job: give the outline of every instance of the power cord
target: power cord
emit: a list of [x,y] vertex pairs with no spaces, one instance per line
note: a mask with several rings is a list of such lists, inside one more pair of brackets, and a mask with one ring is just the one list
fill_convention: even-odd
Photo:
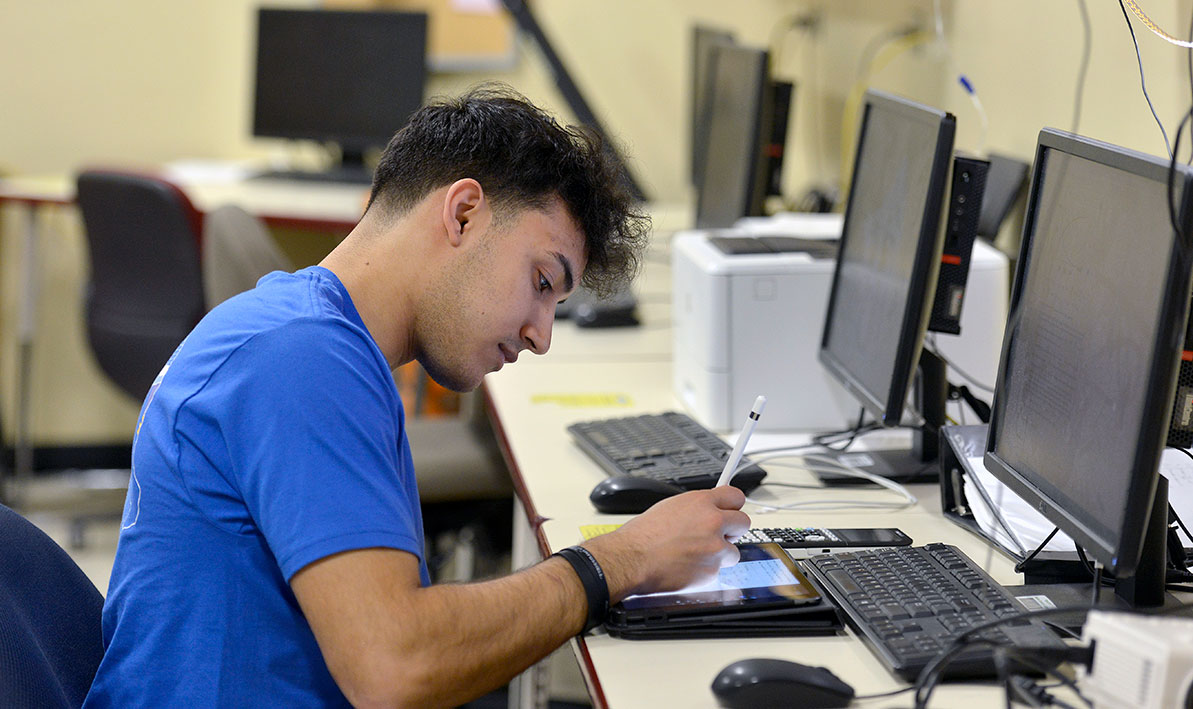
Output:
[[[1120,8],[1129,29],[1137,58],[1141,82],[1141,88],[1146,101],[1156,122],[1159,127],[1163,137],[1167,152],[1171,156],[1174,154],[1165,129],[1156,112],[1147,90],[1144,75],[1144,71],[1138,43],[1132,24],[1123,0],[1119,0]],[[1136,7],[1132,1],[1133,8]]]
[[[918,504],[918,498],[903,486],[893,481],[832,458],[811,454],[797,455],[791,452],[782,450],[760,456],[751,453],[751,462],[739,464],[739,470],[757,462],[793,457],[806,461],[810,461],[813,465],[796,466],[814,473],[825,472],[859,478],[866,480],[901,495],[904,499],[898,502],[849,499],[805,500],[782,504],[771,501],[763,501],[747,496],[746,501],[765,510],[781,510],[807,509],[830,510],[863,508],[868,509],[900,509]],[[803,487],[782,482],[767,481],[762,484],[781,487]]]
[[1060,531],[1059,527],[1055,527],[1044,539],[1036,549],[1031,552],[1014,566],[1015,573],[1022,573],[1028,563],[1040,553],[1056,535]]
[[1078,5],[1082,21],[1084,37],[1082,59],[1078,76],[1077,87],[1074,103],[1074,108],[1071,131],[1073,133],[1077,133],[1079,128],[1085,82],[1087,75],[1091,53],[1092,41],[1091,25],[1085,0],[1078,0]]
[[[915,709],[925,709],[936,686],[942,678],[945,670],[952,660],[966,650],[978,646],[997,647],[1001,644],[979,636],[983,632],[1003,625],[1017,623],[1024,620],[1058,616],[1073,613],[1085,613],[1091,609],[1087,606],[1067,606],[1055,608],[1022,612],[977,625],[955,636],[950,644],[945,648],[922,670],[915,683]],[[1087,647],[1070,647],[1063,650],[1055,649],[1031,651],[1025,648],[1015,648],[1018,660],[1039,661],[1042,666],[1055,665],[1066,662],[1087,665],[1092,661],[1093,651]]]

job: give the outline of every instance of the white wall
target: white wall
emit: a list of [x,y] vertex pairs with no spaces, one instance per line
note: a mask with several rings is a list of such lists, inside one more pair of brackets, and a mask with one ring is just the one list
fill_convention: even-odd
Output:
[[[18,174],[69,173],[86,164],[152,165],[183,158],[277,157],[283,144],[249,137],[252,39],[256,3],[249,0],[0,0],[0,170]],[[785,174],[787,191],[793,198],[813,184],[835,186],[841,174],[843,110],[868,42],[893,28],[914,24],[932,29],[932,0],[602,0],[534,0],[533,8],[598,115],[632,155],[632,166],[653,197],[666,202],[690,201],[687,182],[689,29],[693,21],[728,28],[744,43],[770,45],[778,22],[795,15],[812,15],[820,19],[815,32],[785,34],[776,74],[797,81],[797,98]],[[1077,0],[943,0],[946,51],[940,43],[908,50],[872,77],[872,85],[950,110],[958,117],[958,148],[995,150],[1030,159],[1041,126],[1070,127],[1083,38]],[[67,214],[44,217],[53,223],[39,275],[44,285],[36,382],[35,434],[39,440],[81,443],[127,438],[136,406],[120,399],[96,372],[81,338],[78,304],[85,255],[76,218]],[[1110,0],[1087,0],[1092,26],[1092,54],[1082,110],[1081,133],[1158,155],[1165,146],[1141,94],[1135,55],[1119,6]],[[1170,135],[1191,98],[1185,51],[1167,44],[1135,22],[1151,96]],[[8,208],[0,221],[0,391],[6,431],[12,429],[13,326],[19,216]],[[570,118],[534,47],[522,40],[516,68],[505,71],[431,77],[431,92],[452,92],[490,77],[507,81],[541,104]],[[1168,32],[1187,36],[1193,0],[1151,0],[1141,3]],[[975,110],[954,79],[957,70],[971,77],[989,117],[989,131],[983,135]]]

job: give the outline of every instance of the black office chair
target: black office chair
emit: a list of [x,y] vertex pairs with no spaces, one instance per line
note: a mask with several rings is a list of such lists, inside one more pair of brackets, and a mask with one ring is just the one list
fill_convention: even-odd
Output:
[[61,547],[28,520],[7,507],[0,505],[0,707],[81,707],[103,655],[101,619],[103,598],[94,585]]
[[88,337],[98,363],[109,379],[139,402],[170,355],[206,311],[201,267],[202,215],[178,187],[156,176],[109,170],[87,170],[77,177],[77,201],[81,210],[90,254],[90,275],[85,309]]

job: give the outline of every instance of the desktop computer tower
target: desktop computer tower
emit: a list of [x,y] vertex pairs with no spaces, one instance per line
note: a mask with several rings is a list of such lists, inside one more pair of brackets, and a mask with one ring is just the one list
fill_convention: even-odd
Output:
[[786,139],[789,130],[790,114],[794,86],[791,82],[773,81],[770,83],[771,93],[771,119],[768,126],[770,133],[764,148],[765,152],[764,157],[767,177],[766,196],[782,196],[782,173]]
[[968,277],[973,246],[978,233],[979,218],[981,214],[989,161],[956,154],[953,161],[950,192],[946,208],[947,214],[941,262],[936,292],[928,325],[930,331],[956,335],[961,333],[961,315]]

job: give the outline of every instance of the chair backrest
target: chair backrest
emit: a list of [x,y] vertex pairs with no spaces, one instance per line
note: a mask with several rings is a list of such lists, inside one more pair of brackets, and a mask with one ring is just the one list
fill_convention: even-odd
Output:
[[116,171],[88,170],[77,177],[77,199],[83,218],[90,255],[90,274],[86,310],[89,342],[102,370],[123,390],[137,399],[143,398],[163,364],[206,311],[201,274],[201,239],[202,217],[178,187],[158,177]]
[[237,205],[227,204],[207,213],[204,220],[203,233],[202,274],[207,306],[211,308],[237,294],[253,288],[261,277],[273,271],[291,271],[294,267],[275,242],[265,224],[258,218]]
[[0,707],[79,707],[86,696],[103,654],[101,617],[103,601],[101,594],[65,551],[43,532],[23,517],[7,507],[0,505]]

